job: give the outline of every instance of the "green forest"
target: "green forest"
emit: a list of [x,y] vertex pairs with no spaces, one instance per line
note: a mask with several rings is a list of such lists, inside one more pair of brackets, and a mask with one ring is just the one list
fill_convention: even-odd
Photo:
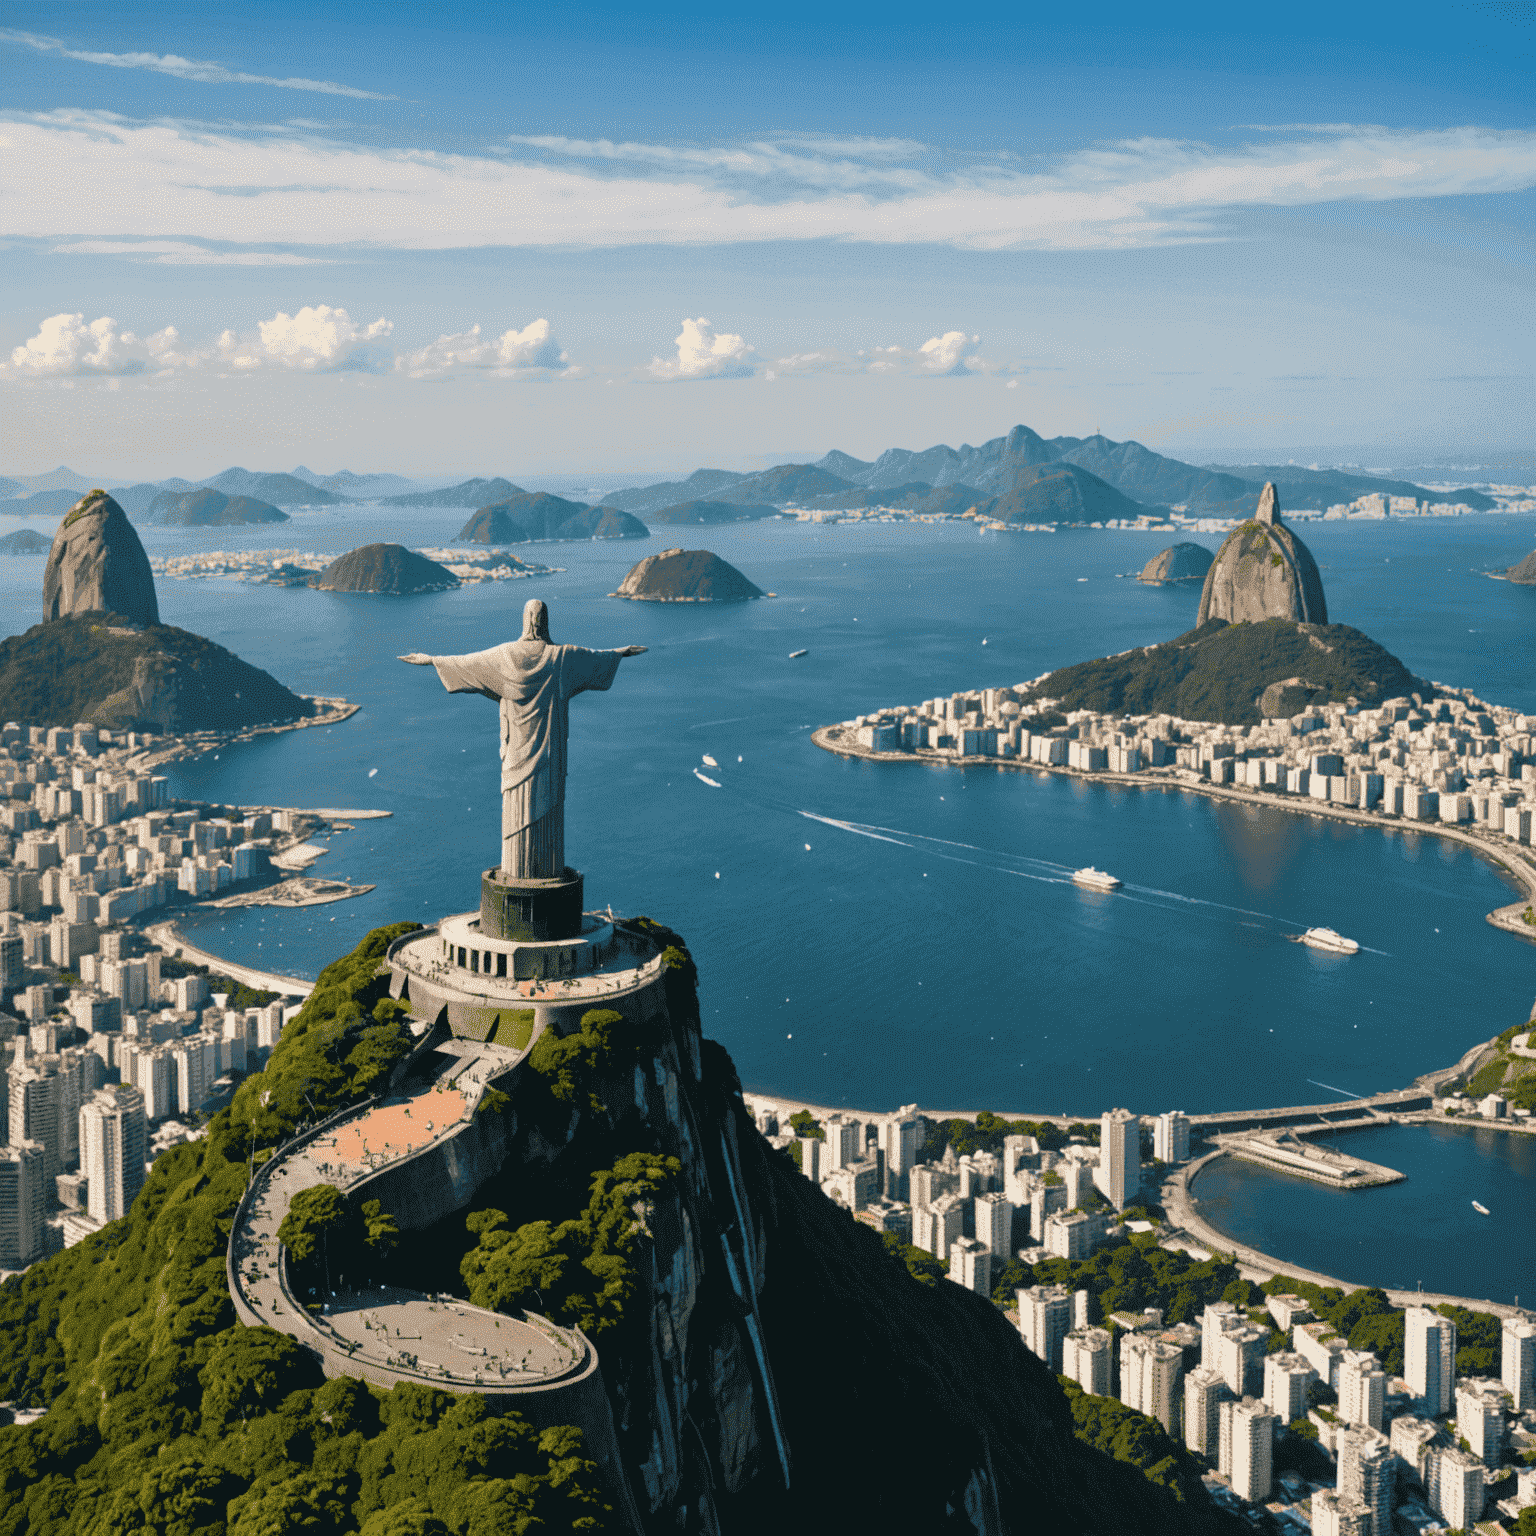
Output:
[[275,1536],[362,1532],[367,1536],[477,1536],[537,1530],[604,1530],[606,1509],[577,1429],[534,1430],[515,1414],[488,1417],[484,1401],[402,1383],[386,1394],[351,1379],[325,1381],[312,1358],[284,1334],[236,1326],[225,1280],[225,1251],[232,1217],[253,1163],[298,1126],[370,1095],[413,1041],[378,972],[389,941],[418,925],[402,924],[373,931],[353,952],[327,968],[262,1073],[248,1077],[202,1138],[160,1156],[129,1216],[0,1286],[0,1399],[51,1410],[33,1425],[0,1427],[0,1536],[109,1536],[140,1531],[179,1536]]

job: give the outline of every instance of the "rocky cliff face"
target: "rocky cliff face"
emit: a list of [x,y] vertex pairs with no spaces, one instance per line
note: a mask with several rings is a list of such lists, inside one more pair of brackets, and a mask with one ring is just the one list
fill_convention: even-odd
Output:
[[93,490],[80,500],[62,520],[49,553],[44,580],[44,619],[51,620],[89,612],[113,613],[137,625],[157,625],[159,617],[153,577],[143,546],[119,504],[103,491]]
[[[691,961],[669,948],[666,1014],[638,1034],[627,1024],[587,1058],[568,1057],[566,1083],[523,1066],[499,1115],[507,1153],[501,1170],[463,1210],[412,1236],[415,1273],[397,1272],[399,1283],[464,1292],[458,1264],[492,1213],[506,1213],[523,1265],[549,1264],[548,1226],[578,1211],[609,1165],[636,1152],[676,1159],[674,1175],[632,1209],[639,1237],[628,1253],[628,1275],[604,1268],[605,1297],[623,1295],[621,1319],[592,1333],[638,1524],[638,1536],[753,1536],[795,1528],[1011,1536],[1015,1533],[1201,1533],[1223,1528],[1209,1502],[1195,1508],[1075,1439],[1071,1412],[1058,1384],[993,1304],[946,1282],[924,1287],[870,1230],[832,1203],[756,1132],[727,1052],[701,1036]],[[559,1275],[547,1267],[539,1281],[547,1308]]]
[[0,717],[40,725],[87,721],[114,728],[155,727],[163,731],[236,729],[253,724],[301,718],[313,707],[267,674],[206,639],[174,627],[154,625],[141,629],[118,624],[113,616],[63,617],[0,641]]
[[1196,627],[1214,618],[1237,624],[1276,618],[1319,624],[1328,622],[1321,578],[1312,555],[1299,538],[1283,524],[1274,484],[1265,484],[1256,517],[1241,524],[1229,534],[1206,575]]
[[1162,551],[1146,563],[1138,579],[1149,584],[1203,579],[1211,566],[1214,559],[1209,550],[1202,546],[1187,542],[1181,542]]
[[1522,584],[1536,584],[1536,551],[1534,551],[1506,572],[1509,580]]

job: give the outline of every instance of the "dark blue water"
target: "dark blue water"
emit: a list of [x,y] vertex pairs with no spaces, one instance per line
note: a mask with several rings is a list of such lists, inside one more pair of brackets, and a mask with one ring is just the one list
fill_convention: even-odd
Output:
[[[515,635],[522,602],[534,593],[551,602],[555,638],[599,646],[644,643],[650,654],[625,661],[614,689],[573,705],[567,847],[594,903],[654,915],[684,932],[700,962],[706,1025],[730,1048],[749,1087],[828,1102],[1096,1112],[1117,1103],[1145,1112],[1290,1102],[1395,1087],[1526,1014],[1536,987],[1536,950],[1488,927],[1483,914],[1511,898],[1509,886],[1466,849],[1429,836],[1359,830],[1173,792],[1121,790],[1017,773],[858,764],[815,749],[810,729],[882,705],[1031,677],[1051,666],[1168,637],[1192,625],[1198,594],[1122,581],[1166,540],[1107,532],[982,538],[970,527],[821,528],[773,523],[710,530],[706,542],[778,599],[725,608],[626,604],[607,598],[632,561],[671,540],[534,546],[565,574],[402,600],[209,582],[161,583],[164,618],[210,636],[302,692],[343,694],[364,706],[346,725],[268,738],[174,770],[177,793],[234,802],[377,806],[395,815],[339,836],[316,870],[378,885],[368,897],[309,911],[208,913],[198,940],[233,958],[311,976],[375,924],[474,906],[479,869],[497,858],[499,822],[495,709],[393,659],[401,651],[467,652]],[[1533,519],[1479,518],[1452,522],[1308,526],[1335,619],[1358,624],[1422,672],[1536,713],[1536,593],[1472,573],[1516,560],[1536,539]],[[242,534],[250,545],[341,550],[380,536],[426,545],[452,537],[464,514],[346,509]],[[0,617],[15,631],[37,613],[42,561],[0,561]],[[1342,960],[1285,941],[1302,927],[1322,922],[1358,938],[1368,952]],[[232,531],[147,531],[152,552],[232,546]],[[1113,897],[1080,892],[1063,874],[1090,862],[1126,880]],[[717,790],[693,776],[704,752],[722,763]]]
[[[1509,1303],[1521,1295],[1528,1306],[1536,1296],[1536,1222],[1531,1221],[1531,1192],[1536,1180],[1536,1138],[1497,1129],[1407,1125],[1347,1133],[1339,1138],[1340,1149],[1406,1173],[1407,1182],[1369,1190],[1339,1191],[1227,1158],[1210,1165],[1195,1179],[1202,1217],[1236,1240],[1295,1263],[1355,1283],[1456,1294]],[[1492,1214],[1481,1216],[1470,1203],[1478,1199]]]

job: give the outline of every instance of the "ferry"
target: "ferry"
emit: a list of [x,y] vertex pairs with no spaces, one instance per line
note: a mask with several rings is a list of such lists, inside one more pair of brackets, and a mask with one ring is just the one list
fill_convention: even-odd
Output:
[[1474,1209],[1479,1213],[1486,1216],[1491,1215],[1491,1211],[1485,1206],[1475,1199],[1470,1202]]
[[705,753],[702,757],[702,761],[704,765],[712,769],[719,769],[719,762],[712,756]]
[[722,787],[720,782],[709,777],[697,768],[692,771],[696,777],[708,786],[718,788]]
[[803,648],[791,652],[788,659],[797,659],[808,654],[808,650]]
[[1120,888],[1123,882],[1117,877],[1090,866],[1074,872],[1071,878],[1074,883],[1092,889],[1107,891]]
[[1309,928],[1297,941],[1313,948],[1341,954],[1353,954],[1358,952],[1360,947],[1358,942],[1343,936],[1330,928],[1322,927]]

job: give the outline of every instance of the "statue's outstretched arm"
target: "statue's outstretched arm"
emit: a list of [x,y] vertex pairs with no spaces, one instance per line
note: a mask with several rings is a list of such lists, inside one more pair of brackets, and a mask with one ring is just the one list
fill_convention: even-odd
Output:
[[643,654],[649,649],[644,646],[633,645],[617,649],[617,654],[621,657],[628,657]]
[[418,666],[431,665],[435,659],[430,655],[425,653],[407,653],[396,658],[409,664]]

